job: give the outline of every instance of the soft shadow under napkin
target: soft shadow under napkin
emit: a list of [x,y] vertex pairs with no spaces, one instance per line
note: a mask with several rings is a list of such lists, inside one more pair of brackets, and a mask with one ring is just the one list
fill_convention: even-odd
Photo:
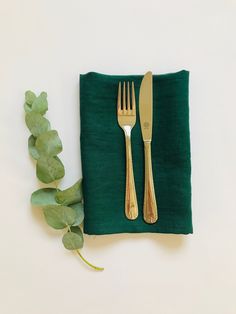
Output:
[[[159,219],[155,224],[149,225],[144,222],[142,216],[144,181],[144,158],[143,145],[138,112],[138,100],[140,84],[143,76],[112,76],[92,72],[80,76],[80,104],[81,126],[81,151],[83,183],[84,207],[85,211],[84,232],[88,234],[101,234],[147,232],[184,234],[192,233],[191,192],[191,172],[190,149],[188,91],[189,71],[181,71],[176,73],[153,76],[153,123],[152,156],[153,172],[156,195],[158,205]],[[137,122],[132,131],[132,147],[134,174],[139,208],[139,218],[133,221],[127,220],[124,214],[125,184],[125,144],[124,134],[117,122],[116,108],[118,81],[134,81],[135,87],[137,110]]]

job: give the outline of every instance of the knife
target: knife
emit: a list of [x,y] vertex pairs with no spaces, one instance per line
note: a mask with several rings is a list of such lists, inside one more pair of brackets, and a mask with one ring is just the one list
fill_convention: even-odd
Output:
[[153,180],[152,164],[151,153],[152,129],[153,117],[153,100],[152,83],[153,79],[152,76],[152,72],[148,71],[144,76],[141,83],[139,98],[139,112],[140,120],[142,135],[144,143],[145,165],[145,180],[144,193],[143,216],[146,223],[152,224],[156,222],[158,218],[157,209],[157,205]]

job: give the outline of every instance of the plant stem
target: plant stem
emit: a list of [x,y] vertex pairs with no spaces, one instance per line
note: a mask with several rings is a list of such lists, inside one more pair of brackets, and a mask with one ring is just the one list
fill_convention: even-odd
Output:
[[[92,268],[97,271],[102,271],[105,269],[102,267],[98,267],[92,264],[85,259],[82,255],[79,250],[75,250],[76,252],[85,263]],[[71,232],[71,229],[69,225],[67,226],[68,228],[68,232]]]
[[80,257],[86,264],[92,268],[97,271],[103,271],[104,269],[105,268],[95,266],[86,260],[82,255],[79,250],[76,250],[77,253]]

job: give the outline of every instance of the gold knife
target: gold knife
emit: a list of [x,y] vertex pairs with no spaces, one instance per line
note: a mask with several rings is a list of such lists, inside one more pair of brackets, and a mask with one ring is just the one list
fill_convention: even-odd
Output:
[[156,222],[158,218],[156,197],[155,196],[155,192],[153,180],[152,164],[151,153],[152,129],[153,117],[153,100],[152,83],[153,79],[152,76],[152,72],[148,71],[145,75],[141,83],[139,98],[139,112],[140,120],[142,135],[144,143],[145,161],[145,182],[144,193],[143,216],[146,223],[152,224]]

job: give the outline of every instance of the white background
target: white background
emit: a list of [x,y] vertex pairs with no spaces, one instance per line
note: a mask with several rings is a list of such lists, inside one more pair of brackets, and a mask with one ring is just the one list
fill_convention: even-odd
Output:
[[[235,130],[236,110],[236,42],[235,38],[236,20],[236,2],[232,0],[181,0],[177,1],[141,0],[83,0],[0,0],[0,7],[0,168],[1,173],[0,246],[0,314],[112,314],[128,313],[169,314],[236,314],[236,262],[236,134]],[[60,233],[51,229],[45,223],[40,209],[31,208],[29,201],[30,193],[39,187],[35,175],[35,167],[27,153],[27,139],[29,134],[24,122],[23,103],[25,90],[31,89],[38,93],[43,90],[48,92],[49,108],[47,115],[53,127],[58,130],[64,146],[61,156],[66,168],[66,174],[61,186],[66,187],[75,182],[81,175],[79,143],[79,91],[78,74],[92,71],[113,74],[139,74],[151,69],[155,73],[175,72],[182,69],[190,70],[190,109],[192,164],[193,210],[194,234],[189,236],[145,234],[138,235],[86,236],[83,253],[90,261],[105,267],[105,272],[97,273],[87,268],[77,257],[63,249],[60,239]]]

